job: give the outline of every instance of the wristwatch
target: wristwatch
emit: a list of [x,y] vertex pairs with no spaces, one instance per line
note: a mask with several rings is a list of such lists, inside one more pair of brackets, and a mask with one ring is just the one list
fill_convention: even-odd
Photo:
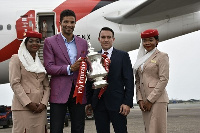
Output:
[[69,68],[70,72],[72,72],[71,66],[71,64]]

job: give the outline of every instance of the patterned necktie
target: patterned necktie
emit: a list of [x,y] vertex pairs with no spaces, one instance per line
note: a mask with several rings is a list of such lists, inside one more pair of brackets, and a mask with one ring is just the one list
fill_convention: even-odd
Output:
[[[109,72],[109,67],[111,62],[109,58],[106,56],[110,53],[106,52],[103,52],[105,53],[101,56],[103,57],[102,60],[103,65],[106,71]],[[99,100],[105,91],[106,91],[107,87],[108,86],[105,86],[101,88],[99,94],[98,95]],[[107,82],[107,76],[103,78],[106,79]]]

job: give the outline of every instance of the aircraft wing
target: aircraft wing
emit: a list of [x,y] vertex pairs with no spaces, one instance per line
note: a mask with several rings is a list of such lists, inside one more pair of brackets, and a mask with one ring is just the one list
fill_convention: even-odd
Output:
[[165,19],[169,19],[173,17],[176,17],[182,15],[188,14],[194,12],[200,11],[200,0],[147,0],[125,13],[120,16],[105,16],[105,20],[106,19],[113,22],[121,24],[125,24],[129,25],[138,24],[144,23],[157,21]]

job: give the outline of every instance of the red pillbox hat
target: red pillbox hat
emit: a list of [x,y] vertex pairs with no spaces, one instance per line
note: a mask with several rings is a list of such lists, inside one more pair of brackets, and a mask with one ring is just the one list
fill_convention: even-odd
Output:
[[145,30],[145,31],[141,33],[141,38],[147,38],[152,37],[160,35],[159,34],[157,29],[147,29],[149,30]]
[[41,39],[42,38],[42,34],[34,31],[28,31],[24,33],[24,37],[28,37],[39,38]]

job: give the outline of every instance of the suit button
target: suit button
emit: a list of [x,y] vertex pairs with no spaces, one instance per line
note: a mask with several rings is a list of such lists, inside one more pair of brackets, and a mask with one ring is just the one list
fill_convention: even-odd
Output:
[[40,89],[38,88],[37,88],[38,90]]

